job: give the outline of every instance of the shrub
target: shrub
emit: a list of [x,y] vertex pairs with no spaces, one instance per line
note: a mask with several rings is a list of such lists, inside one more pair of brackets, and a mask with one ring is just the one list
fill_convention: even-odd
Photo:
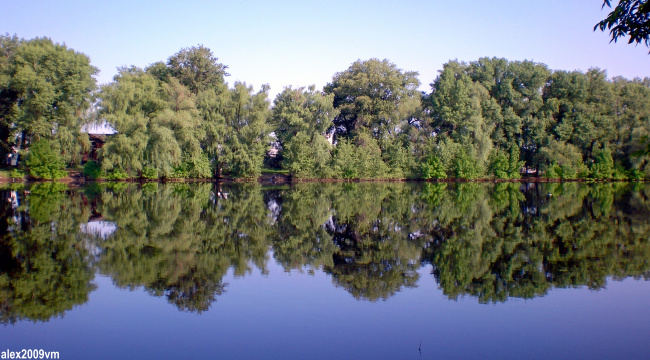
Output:
[[106,177],[106,173],[102,170],[101,166],[95,161],[92,160],[87,162],[84,166],[83,171],[84,176],[85,176],[92,179],[101,179]]
[[13,178],[17,179],[20,178],[24,178],[25,174],[24,172],[16,168],[13,168],[9,174],[10,177]]
[[142,171],[141,176],[146,179],[151,180],[157,179],[158,177],[158,170],[152,167],[145,167]]
[[57,180],[66,177],[65,164],[60,155],[53,150],[49,141],[44,139],[40,139],[32,143],[27,156],[25,164],[29,169],[30,175],[38,179],[51,180]]
[[112,171],[107,174],[106,178],[109,180],[122,180],[130,178],[130,175],[125,171],[119,168],[114,168]]

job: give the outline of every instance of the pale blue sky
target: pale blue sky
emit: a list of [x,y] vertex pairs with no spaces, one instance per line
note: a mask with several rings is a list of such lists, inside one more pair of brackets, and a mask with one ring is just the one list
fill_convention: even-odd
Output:
[[47,36],[89,56],[93,65],[102,70],[97,78],[100,84],[110,82],[118,67],[132,65],[143,67],[157,61],[164,61],[182,48],[204,44],[229,68],[228,82],[244,81],[258,89],[264,83],[270,84],[272,98],[287,85],[304,86],[312,84],[322,88],[336,72],[346,70],[356,59],[387,58],[401,69],[419,71],[422,91],[427,91],[444,63],[452,59],[469,62],[485,56],[541,62],[556,70],[586,70],[594,66],[607,70],[609,77],[622,76],[629,78],[650,76],[650,58],[647,47],[630,45],[624,41],[610,44],[608,34],[592,31],[594,25],[608,13],[601,9],[602,0],[594,0],[414,1],[409,0],[395,1],[272,1],[250,0],[228,1],[126,1],[118,0],[98,2],[81,0],[33,1],[0,0],[3,11],[0,31],[28,39],[38,36]]

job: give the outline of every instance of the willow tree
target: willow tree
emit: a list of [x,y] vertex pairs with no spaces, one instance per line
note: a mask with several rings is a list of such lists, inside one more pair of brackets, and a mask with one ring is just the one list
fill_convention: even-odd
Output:
[[167,104],[161,95],[161,85],[157,79],[138,68],[122,68],[111,83],[102,87],[99,95],[102,116],[116,129],[117,133],[109,138],[103,149],[102,167],[107,171],[124,171],[133,176],[138,176],[145,166],[145,152],[147,148],[150,136],[148,125],[156,116],[164,110]]
[[258,177],[261,173],[264,157],[270,146],[270,139],[269,135],[271,130],[268,121],[270,113],[268,96],[269,86],[264,84],[258,93],[254,93],[253,87],[237,81],[229,92],[229,98],[224,110],[227,132],[224,146],[228,148],[229,158],[226,169],[233,175],[240,177]]
[[[163,82],[165,92],[178,100],[172,99],[172,109],[178,113],[172,116],[178,119],[183,118],[184,126],[176,127],[175,134],[186,146],[182,151],[183,164],[176,171],[177,175],[196,177],[220,176],[220,170],[224,168],[229,160],[229,153],[226,148],[227,134],[225,119],[226,107],[230,99],[228,87],[225,79],[227,66],[220,63],[209,48],[200,45],[196,47],[185,48],[170,57],[165,63],[159,61],[147,67],[146,71]],[[192,105],[181,109],[177,105],[185,106]],[[212,174],[210,167],[214,170]]]

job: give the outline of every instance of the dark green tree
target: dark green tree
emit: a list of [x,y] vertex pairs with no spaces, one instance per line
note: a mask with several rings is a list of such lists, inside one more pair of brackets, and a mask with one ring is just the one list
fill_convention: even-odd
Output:
[[[619,0],[616,6],[607,16],[607,17],[594,26],[594,31],[598,29],[602,31],[610,30],[611,41],[615,42],[620,38],[629,37],[628,43],[645,43],[646,46],[650,46],[650,3],[646,0]],[[606,7],[612,8],[612,0],[603,0],[602,8]]]

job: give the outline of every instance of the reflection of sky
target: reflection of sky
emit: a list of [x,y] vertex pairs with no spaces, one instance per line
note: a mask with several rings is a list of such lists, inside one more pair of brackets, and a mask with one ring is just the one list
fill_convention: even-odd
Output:
[[[546,296],[530,300],[512,299],[504,303],[484,305],[471,296],[450,302],[438,287],[428,267],[420,269],[419,287],[406,289],[385,301],[372,302],[356,300],[344,290],[333,286],[331,278],[320,271],[311,276],[306,272],[284,272],[281,266],[269,261],[267,276],[256,271],[244,277],[234,277],[231,272],[222,280],[230,284],[208,311],[200,315],[179,311],[163,297],[153,297],[141,289],[130,291],[116,288],[109,277],[99,275],[95,280],[99,289],[90,294],[88,303],[67,313],[63,319],[53,319],[44,324],[21,323],[0,328],[1,344],[12,349],[33,348],[60,351],[62,359],[103,358],[174,359],[367,359],[532,358],[645,358],[650,351],[650,312],[647,301],[650,297],[650,282],[628,279],[622,282],[609,280],[607,290],[593,291],[585,289],[552,289]],[[417,352],[421,342],[422,356]]]
[[[80,225],[80,232],[88,235],[92,238],[98,238],[104,240],[111,236],[117,229],[116,223],[109,221],[90,221],[87,223]],[[84,243],[87,251],[94,256],[97,257],[101,254],[102,250],[97,244],[92,241],[92,239],[86,239],[89,240]]]

